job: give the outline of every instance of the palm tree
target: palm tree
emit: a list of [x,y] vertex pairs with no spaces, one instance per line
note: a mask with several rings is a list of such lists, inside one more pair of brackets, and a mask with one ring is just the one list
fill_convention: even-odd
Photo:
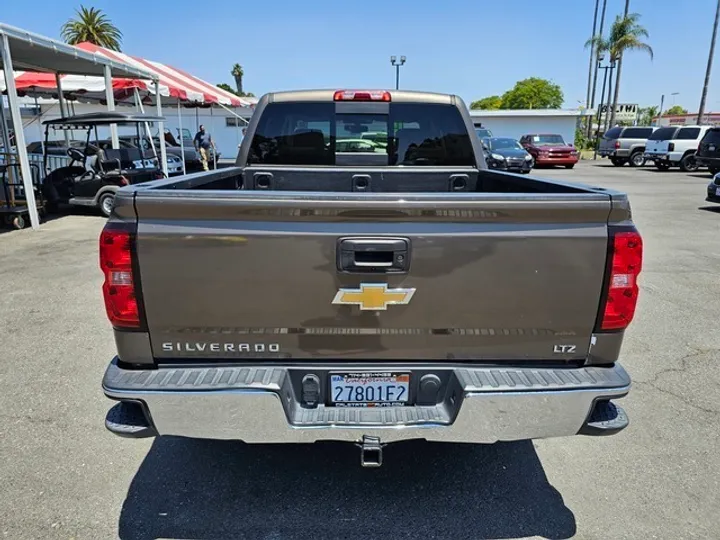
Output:
[[639,24],[640,14],[636,13],[630,13],[623,17],[617,16],[612,26],[608,40],[608,49],[612,60],[614,59],[617,63],[617,69],[615,86],[609,126],[614,125],[616,110],[618,102],[622,67],[622,58],[627,51],[636,50],[643,51],[649,54],[650,58],[653,59],[653,49],[641,39],[649,37],[647,30]]
[[112,24],[105,14],[100,9],[90,8],[85,8],[82,4],[80,8],[77,12],[77,19],[71,19],[63,25],[61,31],[63,39],[69,44],[74,45],[83,42],[89,42],[102,47],[112,50],[119,51],[121,43],[122,34],[118,28]]
[[659,110],[659,106],[648,106],[648,107],[640,109],[640,113],[639,124],[648,126],[652,124],[653,118],[658,115]]
[[242,81],[244,73],[242,66],[236,62],[231,70],[231,74],[235,80],[238,95],[243,96],[243,85]]

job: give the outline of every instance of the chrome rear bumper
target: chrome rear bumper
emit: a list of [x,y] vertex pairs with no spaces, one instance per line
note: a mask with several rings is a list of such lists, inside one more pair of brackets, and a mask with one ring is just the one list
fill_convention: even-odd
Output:
[[[103,381],[103,390],[109,398],[137,405],[143,409],[147,425],[133,434],[105,421],[111,431],[128,436],[169,435],[216,439],[236,439],[251,443],[295,443],[335,440],[355,442],[366,436],[379,438],[383,443],[409,439],[480,443],[564,436],[582,433],[603,434],[586,429],[599,404],[606,406],[609,400],[624,397],[630,390],[630,378],[621,366],[573,368],[524,368],[409,365],[373,365],[251,366],[172,368],[137,370],[122,369],[114,359],[108,368]],[[319,406],[307,409],[301,405],[293,372],[314,373],[324,382],[328,372],[339,369],[350,372],[387,371],[433,371],[446,381],[435,405],[382,408],[339,408],[325,406],[322,392]],[[623,425],[606,431],[615,433],[627,425],[626,418]]]

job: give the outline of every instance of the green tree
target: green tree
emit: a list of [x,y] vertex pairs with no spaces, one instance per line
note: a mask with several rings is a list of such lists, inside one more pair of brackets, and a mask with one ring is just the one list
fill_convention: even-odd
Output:
[[687,114],[688,110],[684,108],[679,105],[674,105],[663,112],[663,115],[680,115]]
[[502,108],[507,109],[554,109],[562,107],[564,96],[560,87],[550,81],[540,78],[532,77],[524,80],[518,81],[512,89],[504,93],[502,97]]
[[659,106],[648,106],[650,107],[641,108],[639,109],[638,124],[648,126],[652,124],[653,118],[657,116],[659,111]]
[[84,42],[88,42],[111,50],[120,51],[122,34],[118,28],[112,24],[108,18],[101,10],[93,8],[85,8],[82,4],[77,12],[77,18],[68,20],[61,28],[61,35],[66,42],[72,45]]
[[502,97],[495,95],[486,97],[479,100],[473,101],[470,106],[471,109],[488,110],[496,110],[502,108]]
[[243,88],[243,79],[244,73],[243,69],[241,65],[237,63],[235,63],[232,68],[231,73],[235,81],[236,86],[237,90],[237,95],[244,95]]
[[228,92],[238,96],[239,97],[255,97],[254,93],[249,92],[247,93],[243,92],[242,94],[239,93],[229,85],[225,83],[218,83],[220,84],[216,84],[216,86]]

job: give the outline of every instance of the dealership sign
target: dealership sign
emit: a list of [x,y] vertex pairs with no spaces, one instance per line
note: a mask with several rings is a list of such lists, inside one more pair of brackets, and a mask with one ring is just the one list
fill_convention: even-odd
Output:
[[[638,117],[638,104],[625,104],[619,103],[615,111],[615,122],[624,122],[633,123],[637,121]],[[601,123],[605,120],[605,115],[609,109],[608,105],[604,104],[600,108],[600,113]]]

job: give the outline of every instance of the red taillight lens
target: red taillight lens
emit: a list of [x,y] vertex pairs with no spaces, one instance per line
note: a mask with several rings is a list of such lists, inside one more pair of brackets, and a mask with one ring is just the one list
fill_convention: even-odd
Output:
[[599,330],[618,330],[626,328],[633,319],[637,302],[639,290],[637,279],[642,267],[642,238],[636,230],[627,232],[618,232],[613,235],[612,242],[610,274],[607,278],[606,289],[606,298]]
[[104,274],[103,294],[108,318],[114,327],[135,328],[140,327],[140,320],[138,304],[135,293],[132,264],[131,244],[132,240],[131,233],[126,227],[108,223],[101,233],[99,249],[100,259],[100,266]]
[[391,102],[391,97],[390,92],[386,91],[369,91],[347,90],[339,90],[334,93],[334,101],[370,101]]
[[620,147],[621,146],[619,141],[616,141],[614,147],[616,148],[614,149],[619,149]]

